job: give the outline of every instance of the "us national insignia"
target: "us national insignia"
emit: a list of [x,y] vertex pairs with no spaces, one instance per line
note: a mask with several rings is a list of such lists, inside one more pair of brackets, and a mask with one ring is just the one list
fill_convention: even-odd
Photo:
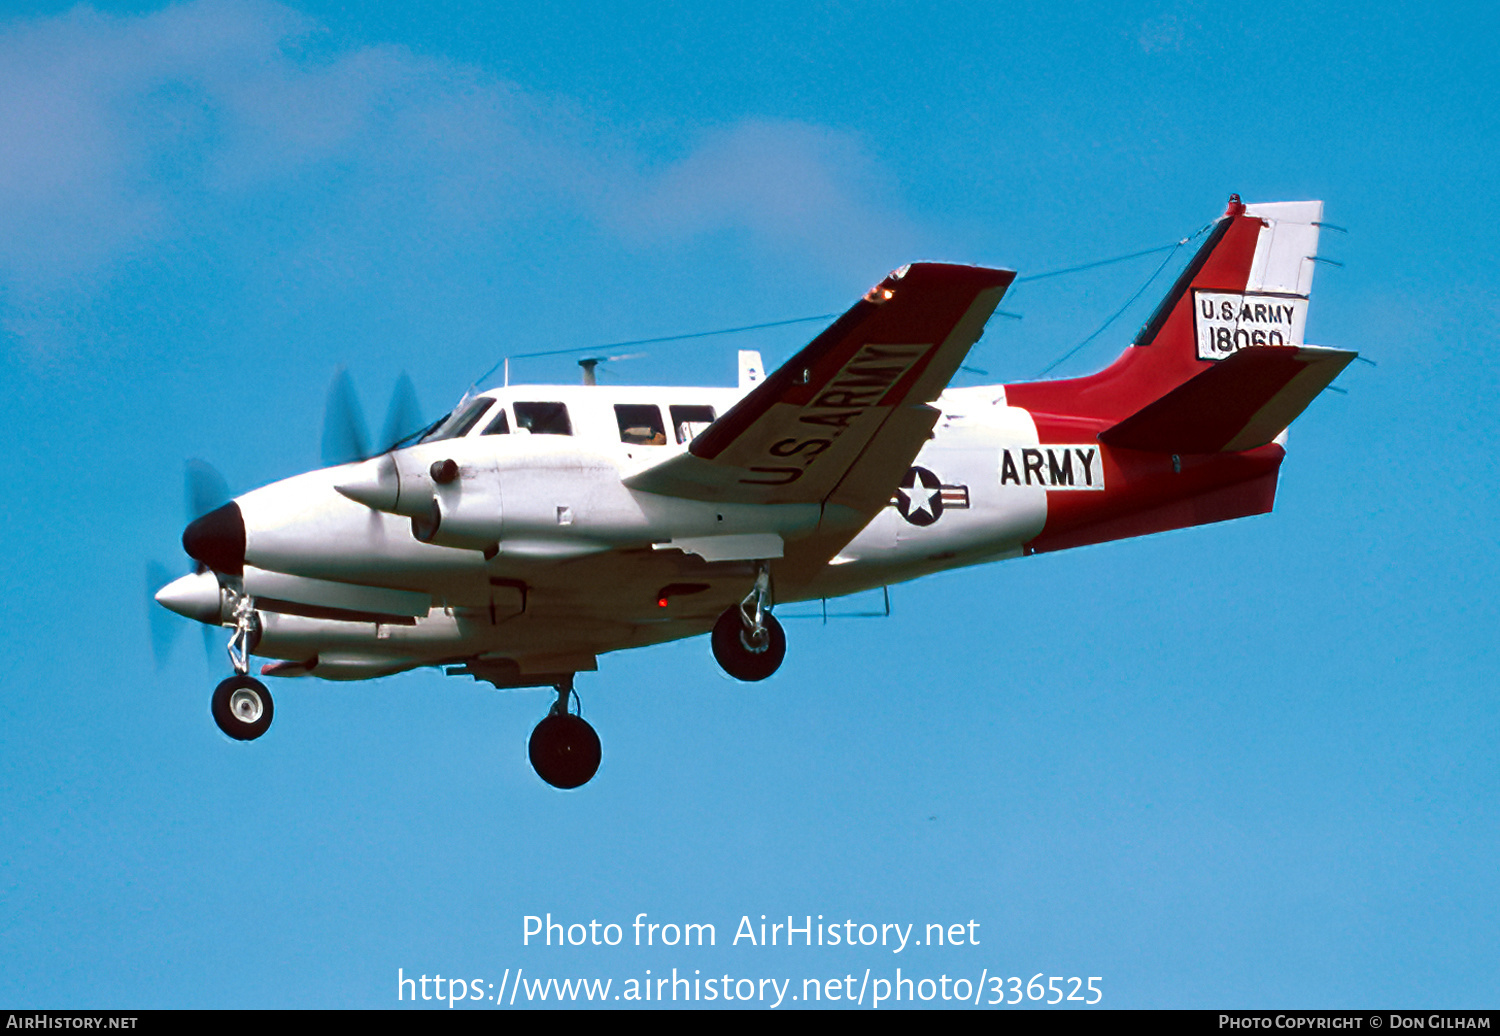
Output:
[[911,467],[897,489],[892,501],[904,519],[917,526],[929,526],[936,522],[947,508],[961,509],[969,506],[968,490],[966,486],[946,485],[930,470],[920,467]]

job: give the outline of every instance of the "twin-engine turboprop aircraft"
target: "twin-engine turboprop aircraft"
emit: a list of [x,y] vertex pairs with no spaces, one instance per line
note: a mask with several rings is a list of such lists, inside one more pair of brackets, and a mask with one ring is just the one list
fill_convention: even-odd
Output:
[[231,739],[254,740],[272,723],[272,696],[248,671],[252,653],[270,659],[261,675],[359,681],[430,665],[505,687],[554,687],[558,700],[530,737],[530,759],[544,781],[568,789],[591,779],[601,758],[598,736],[569,706],[574,678],[608,652],[710,633],[713,654],[728,674],[752,682],[777,671],[787,645],[774,605],[851,594],[951,568],[1264,513],[1273,506],[1286,428],[1357,354],[1303,344],[1322,203],[1244,205],[1236,196],[1134,341],[1111,367],[1086,378],[956,389],[947,386],[1015,275],[1007,270],[920,262],[893,272],[777,371],[762,378],[753,354],[744,354],[738,389],[511,386],[475,394],[417,440],[365,461],[317,470],[252,491],[190,523],[182,543],[200,567],[156,594],[171,611],[229,629],[233,675],[214,691],[212,715]]

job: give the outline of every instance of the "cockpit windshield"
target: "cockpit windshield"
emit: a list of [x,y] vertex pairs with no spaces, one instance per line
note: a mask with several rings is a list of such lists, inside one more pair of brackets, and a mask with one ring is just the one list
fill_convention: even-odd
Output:
[[425,442],[438,441],[463,436],[479,421],[494,401],[489,398],[479,398],[457,409],[442,421],[430,432],[418,441]]

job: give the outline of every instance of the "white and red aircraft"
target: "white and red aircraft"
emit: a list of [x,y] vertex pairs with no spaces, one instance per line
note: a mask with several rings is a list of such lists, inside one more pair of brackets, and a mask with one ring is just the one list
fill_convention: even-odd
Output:
[[475,394],[418,439],[361,462],[320,469],[254,490],[190,523],[182,543],[200,567],[155,595],[166,608],[210,625],[230,626],[233,675],[214,691],[212,713],[223,732],[240,741],[260,737],[272,723],[272,696],[248,671],[251,653],[270,658],[261,675],[359,681],[430,665],[505,687],[555,687],[558,700],[530,737],[530,759],[543,780],[566,789],[589,781],[601,759],[598,736],[569,706],[575,673],[596,670],[599,654],[708,633],[717,662],[739,680],[763,680],[779,668],[787,645],[774,605],[851,594],[952,568],[1270,512],[1288,425],[1357,354],[1302,342],[1322,209],[1320,201],[1245,206],[1236,197],[1131,345],[1109,368],[1086,378],[955,389],[947,386],[1015,275],[1004,270],[920,262],[893,272],[778,370],[762,378],[754,354],[743,354],[738,388],[511,386]]

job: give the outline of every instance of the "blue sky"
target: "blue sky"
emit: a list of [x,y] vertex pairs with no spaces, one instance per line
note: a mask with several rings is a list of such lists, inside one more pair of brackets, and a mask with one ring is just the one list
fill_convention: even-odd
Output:
[[[644,978],[646,969],[796,980],[842,976],[1101,976],[1106,1006],[1493,1006],[1500,989],[1496,655],[1496,330],[1494,9],[1481,5],[1304,5],[1268,12],[1205,4],[1054,5],[1038,11],[986,4],[519,5],[203,2],[176,5],[7,3],[0,10],[0,362],[11,491],[0,516],[0,1004],[34,1007],[395,1006],[397,967],[407,975]],[[208,717],[209,692],[228,670],[186,627],[165,666],[153,666],[142,576],[149,561],[180,567],[183,461],[208,457],[239,492],[317,465],[323,402],[337,367],[351,370],[373,425],[402,370],[435,415],[501,356],[837,312],[895,265],[921,258],[1012,266],[1024,275],[1178,241],[1220,213],[1231,190],[1250,200],[1325,199],[1326,233],[1307,337],[1365,354],[1294,427],[1274,515],[949,574],[893,589],[889,620],[789,621],[788,663],[765,685],[740,686],[719,674],[702,639],[608,657],[578,687],[606,751],[598,778],[580,793],[554,793],[529,771],[523,744],[548,701],[421,672],[361,685],[280,683],[274,729],[255,745],[228,744]],[[1093,332],[1155,268],[1151,258],[1015,288],[970,360],[994,381],[1030,379]],[[979,922],[980,945],[906,950],[729,946],[742,915],[882,923]],[[811,334],[796,327],[658,347],[606,374],[619,383],[730,383],[738,347],[783,359]],[[714,922],[713,949],[523,947],[522,917],[549,912],[562,920]],[[1081,374],[1114,358],[1155,291],[1057,372]],[[518,361],[517,379],[573,382],[566,358]]]

